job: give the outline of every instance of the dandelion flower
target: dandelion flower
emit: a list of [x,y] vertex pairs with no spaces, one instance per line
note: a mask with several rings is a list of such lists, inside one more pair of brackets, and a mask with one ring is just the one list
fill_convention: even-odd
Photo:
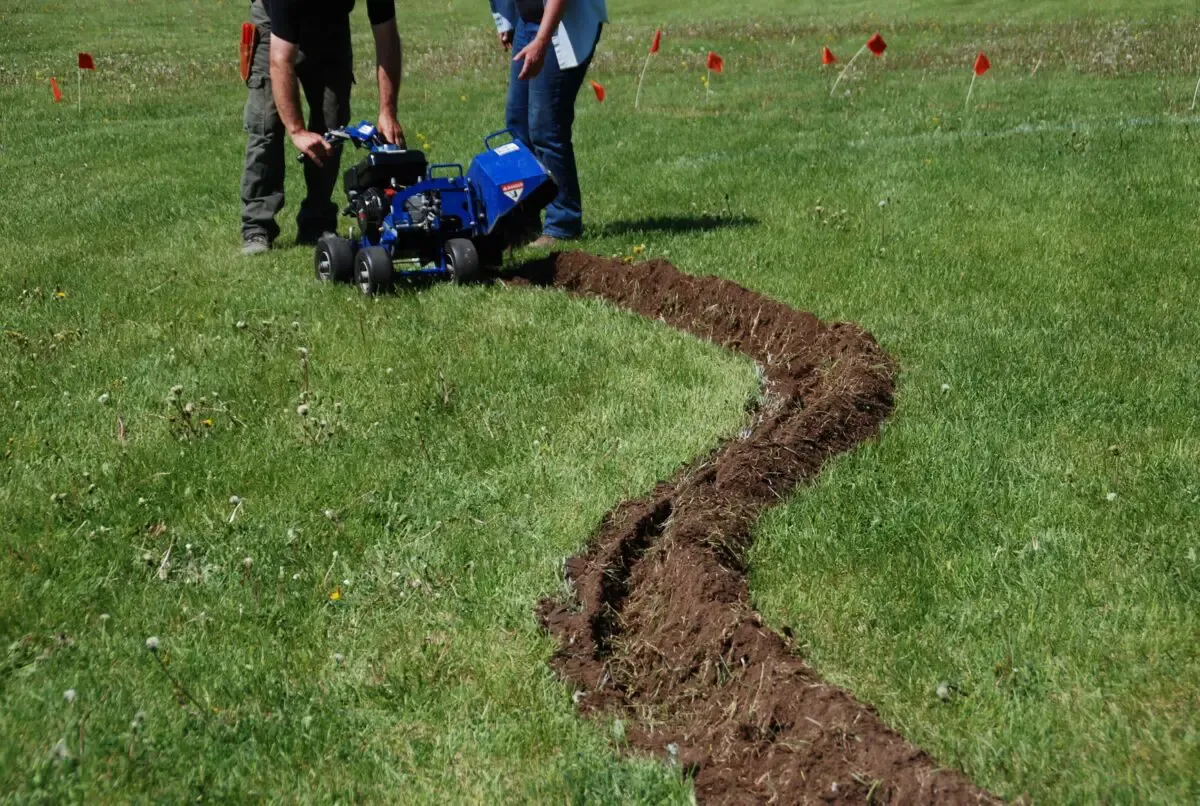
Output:
[[339,601],[342,597],[341,591],[339,588],[335,588],[328,596],[329,601],[335,602]]

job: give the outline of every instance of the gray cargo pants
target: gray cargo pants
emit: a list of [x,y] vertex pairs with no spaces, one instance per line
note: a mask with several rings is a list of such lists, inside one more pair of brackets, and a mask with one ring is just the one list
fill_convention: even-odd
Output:
[[[275,106],[270,78],[269,55],[270,27],[269,18],[261,0],[251,3],[251,20],[258,30],[258,41],[252,58],[244,116],[244,127],[248,137],[241,183],[242,217],[242,238],[261,233],[273,242],[281,230],[275,219],[284,206],[285,144],[286,133]],[[351,45],[348,36],[344,42],[323,43],[317,48],[302,48],[297,57],[296,72],[309,112],[307,129],[320,133],[347,124],[350,117],[350,95],[353,82]],[[336,230],[338,207],[332,200],[339,172],[340,146],[335,156],[319,168],[309,160],[303,164],[307,193],[297,215],[298,238],[313,239],[322,232]]]

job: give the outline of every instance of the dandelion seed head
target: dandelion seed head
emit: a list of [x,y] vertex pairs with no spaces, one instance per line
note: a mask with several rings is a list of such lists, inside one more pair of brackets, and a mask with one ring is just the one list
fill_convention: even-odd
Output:
[[229,499],[229,504],[232,506],[236,506],[242,503],[242,499],[236,495],[232,495]]
[[145,640],[145,645],[148,650],[152,652],[157,652],[161,643],[157,636],[150,636]]
[[107,622],[110,618],[110,614],[106,613],[101,613],[99,618],[102,623]]
[[173,399],[178,397],[183,391],[183,386],[178,384],[170,387],[170,397]]
[[143,506],[147,503],[147,499],[143,497],[139,497],[137,502],[139,506]]
[[292,577],[292,581],[297,581],[301,579],[301,574],[299,573],[295,573]]
[[243,568],[247,569],[247,570],[251,569],[253,565],[253,561],[252,557],[248,556],[243,559],[242,564]]
[[236,324],[236,329],[242,330],[247,327],[247,323],[243,320],[238,320]]
[[[329,520],[333,520],[335,517],[335,512],[331,509],[323,509],[323,515]],[[335,554],[336,557],[336,551]]]
[[1117,492],[1108,492],[1105,497],[1108,502],[1114,502],[1117,498]]
[[190,415],[194,413],[195,409],[195,404],[190,401],[186,403],[183,409],[186,414]]
[[936,688],[936,695],[942,702],[949,701],[951,692],[948,681],[940,681]]
[[301,359],[307,359],[308,355],[308,351],[307,348],[302,346],[298,348],[298,353]]
[[947,393],[951,390],[951,386],[947,383],[943,383],[940,388],[942,393]]
[[66,744],[65,739],[60,739],[53,747],[51,751],[51,756],[58,761],[63,761],[69,758],[70,754]]
[[98,405],[106,405],[110,399],[110,395],[107,393],[102,393],[97,399]]
[[74,688],[70,688],[65,690],[63,694],[63,698],[68,704],[72,704],[75,700],[77,696],[77,692]]
[[296,411],[299,416],[304,417],[308,415],[309,411],[309,407],[307,403],[301,404],[297,407]]
[[335,661],[338,665],[342,665],[345,660],[345,656],[341,653],[335,653],[333,657]]

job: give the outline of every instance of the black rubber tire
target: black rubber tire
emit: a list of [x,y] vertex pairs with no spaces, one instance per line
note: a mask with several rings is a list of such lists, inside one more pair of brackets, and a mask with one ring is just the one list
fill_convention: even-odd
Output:
[[354,279],[354,248],[350,241],[335,235],[326,235],[319,239],[315,247],[314,260],[314,269],[318,281],[348,283]]
[[388,251],[382,247],[372,246],[359,251],[354,260],[354,280],[362,292],[366,295],[374,295],[391,288],[394,282],[393,263]]
[[479,281],[481,273],[481,263],[479,254],[473,242],[467,239],[458,238],[448,240],[445,245],[446,262],[453,280],[456,284],[466,284]]

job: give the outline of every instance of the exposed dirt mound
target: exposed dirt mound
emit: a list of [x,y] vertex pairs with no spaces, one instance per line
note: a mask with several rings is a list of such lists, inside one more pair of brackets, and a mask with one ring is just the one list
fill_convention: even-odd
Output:
[[704,802],[978,803],[995,801],[957,772],[940,769],[932,758],[886,726],[875,713],[842,690],[823,683],[785,640],[767,628],[749,603],[744,558],[758,514],[818,472],[824,460],[874,435],[893,407],[894,363],[867,332],[852,324],[828,324],[719,278],[687,276],[662,260],[633,265],[570,252],[525,265],[520,278],[598,298],[749,355],[764,371],[767,399],[749,433],[698,460],[642,499],[621,503],[606,518],[585,552],[566,563],[576,599],[543,601],[537,610],[543,625],[561,641],[554,668],[578,688],[580,710],[618,715],[627,721],[626,735],[635,747],[661,755],[676,753],[681,764],[693,771],[697,796]]

